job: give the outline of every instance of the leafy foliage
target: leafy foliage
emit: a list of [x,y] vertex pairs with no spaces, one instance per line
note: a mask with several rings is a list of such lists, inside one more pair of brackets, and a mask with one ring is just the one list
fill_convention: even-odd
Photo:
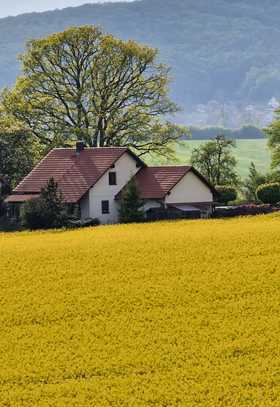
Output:
[[183,407],[279,407],[280,387],[278,372],[280,360],[279,349],[280,290],[279,243],[280,217],[269,215],[245,219],[200,221],[112,226],[69,232],[44,232],[0,234],[1,259],[0,264],[1,331],[0,342],[1,406],[26,407],[87,407],[92,406]]
[[265,129],[265,133],[267,134],[269,140],[268,142],[272,152],[272,167],[275,168],[280,167],[280,109],[277,109],[275,113],[275,119],[271,124],[270,126]]
[[169,151],[171,143],[187,132],[185,128],[176,126],[165,120],[164,116],[177,112],[177,106],[168,99],[168,67],[156,62],[157,51],[146,46],[140,45],[133,41],[122,41],[103,33],[99,27],[83,26],[75,28],[70,28],[63,32],[52,35],[43,39],[30,41],[26,52],[22,57],[23,76],[19,77],[14,88],[3,93],[3,106],[7,114],[22,122],[45,144],[51,146],[68,146],[75,140],[82,140],[92,147],[127,146],[138,150],[140,155],[151,151],[163,154]]
[[9,184],[10,188],[14,187],[21,179],[29,173],[37,161],[40,157],[40,147],[34,140],[31,134],[26,129],[11,126],[4,128],[0,126],[0,176],[5,177],[6,179],[6,184]]
[[11,188],[9,180],[7,176],[0,176],[0,219],[4,214],[5,212],[4,201],[7,195],[10,193],[11,189]]
[[266,204],[272,204],[272,205],[276,204],[280,202],[280,183],[267,183],[269,184],[264,184],[259,186],[257,189],[256,194],[258,199],[262,202]]
[[258,171],[257,170],[255,164],[251,162],[249,170],[249,174],[248,176],[243,183],[245,196],[248,201],[255,202],[257,198],[256,193],[258,187],[266,182],[266,175],[262,174]]
[[173,92],[177,102],[188,110],[192,105],[214,99],[220,101],[229,100],[263,102],[267,103],[271,96],[280,97],[280,78],[279,74],[280,56],[278,51],[280,4],[277,0],[245,0],[241,1],[213,0],[206,5],[205,0],[144,0],[131,3],[123,3],[99,5],[87,5],[77,8],[71,8],[40,14],[36,13],[0,20],[0,56],[1,64],[0,87],[11,85],[19,72],[15,56],[22,51],[25,42],[31,38],[38,38],[73,26],[89,24],[101,24],[106,30],[123,39],[131,38],[160,49],[165,62],[172,66],[172,75],[174,79]]
[[219,202],[227,205],[228,203],[236,200],[237,198],[237,193],[236,189],[230,186],[218,186],[220,185],[216,186],[216,189],[218,193],[218,200]]
[[218,135],[216,138],[194,149],[192,153],[191,160],[192,165],[197,169],[214,185],[237,185],[239,181],[236,170],[237,162],[231,151],[236,146],[233,140],[226,139],[224,135]]
[[66,217],[64,209],[63,198],[61,193],[58,188],[58,184],[57,184],[52,177],[47,184],[46,187],[42,188],[41,193],[39,197],[26,202],[23,207],[22,222],[24,226],[32,230],[39,229],[43,229],[58,228],[63,226],[66,222]]
[[39,144],[34,141],[29,131],[23,128],[16,123],[10,123],[2,120],[2,115],[0,115],[0,218],[5,212],[5,210],[3,202],[6,197],[21,179],[29,173],[39,158],[41,150]]
[[143,205],[142,199],[140,200],[138,191],[137,186],[133,178],[127,185],[121,195],[120,206],[120,223],[133,223],[140,222],[144,220],[144,213],[142,209]]

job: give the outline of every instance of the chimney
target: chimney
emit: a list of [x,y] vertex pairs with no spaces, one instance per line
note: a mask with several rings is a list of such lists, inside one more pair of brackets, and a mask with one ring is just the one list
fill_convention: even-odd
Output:
[[82,141],[77,141],[76,144],[76,154],[78,155],[84,150],[85,146],[84,142]]

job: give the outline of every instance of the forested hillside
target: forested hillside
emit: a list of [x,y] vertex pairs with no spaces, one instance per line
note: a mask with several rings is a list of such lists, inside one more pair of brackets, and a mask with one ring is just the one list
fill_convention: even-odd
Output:
[[[95,4],[43,13],[34,13],[0,20],[0,87],[11,85],[19,71],[19,66],[15,57],[23,50],[25,42],[29,39],[42,36],[65,28],[71,25],[90,24],[101,24],[108,31],[122,38],[132,38],[159,48],[162,60],[171,65],[173,82],[172,89],[174,99],[188,111],[194,110],[196,105],[201,104],[205,105],[214,100],[221,106],[226,106],[225,111],[221,112],[221,117],[230,116],[228,106],[233,103],[235,107],[250,104],[265,106],[272,97],[280,98],[280,57],[279,48],[280,28],[279,24],[280,14],[280,2],[276,0],[200,0],[143,0],[130,3],[116,3],[100,5]],[[218,118],[214,123],[219,123]]]

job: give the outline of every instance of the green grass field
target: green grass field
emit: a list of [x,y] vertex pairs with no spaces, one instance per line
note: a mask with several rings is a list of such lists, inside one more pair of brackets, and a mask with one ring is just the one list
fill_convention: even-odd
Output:
[[[247,176],[250,164],[253,161],[260,172],[265,172],[269,170],[270,166],[270,153],[267,146],[267,139],[249,139],[247,140],[237,140],[236,144],[236,148],[234,151],[235,156],[238,161],[238,170],[239,174],[243,179]],[[189,163],[192,150],[201,144],[207,142],[204,140],[186,140],[180,145],[177,150],[177,159],[180,164]],[[153,161],[154,165],[159,162]]]

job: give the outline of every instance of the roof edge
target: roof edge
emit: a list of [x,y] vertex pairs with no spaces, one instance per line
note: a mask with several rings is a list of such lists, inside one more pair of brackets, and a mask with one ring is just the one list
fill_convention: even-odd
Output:
[[31,176],[43,161],[45,161],[54,149],[51,149],[34,167],[17,185],[14,189],[13,188],[12,194],[17,194],[15,193],[23,194],[26,192],[24,191],[19,191],[17,190],[22,184],[26,180]]
[[[189,172],[193,172],[211,191],[214,196],[217,195],[217,192],[213,185],[197,170],[192,166],[189,166],[189,167],[186,171],[180,178],[170,189],[166,194],[165,196],[167,196],[179,183]],[[176,167],[175,165],[174,167]],[[178,165],[177,167],[179,167]]]
[[[121,155],[113,161],[112,165],[114,165],[119,161],[121,157],[123,157],[125,153],[127,153],[143,168],[148,166],[129,148],[127,147],[120,147],[118,148],[123,148],[123,151]],[[79,199],[78,201],[79,201],[84,198],[87,193],[88,193],[90,189],[94,187],[97,183],[105,174],[109,169],[109,167],[102,172],[98,178],[87,190]],[[103,147],[106,148],[117,148],[115,147]],[[119,194],[121,192],[120,190]],[[117,193],[116,197],[118,195]],[[113,198],[116,199],[116,198],[117,197]]]

